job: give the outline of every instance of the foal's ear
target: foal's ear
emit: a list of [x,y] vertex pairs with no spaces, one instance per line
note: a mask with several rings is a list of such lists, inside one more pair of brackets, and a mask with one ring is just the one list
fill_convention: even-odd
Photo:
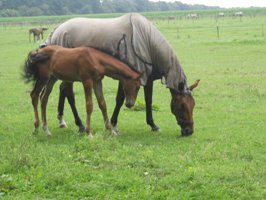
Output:
[[192,84],[189,88],[191,91],[198,86],[198,85],[200,81],[200,79],[196,80],[194,84]]
[[139,73],[136,79],[137,80],[141,78],[141,76],[145,73],[144,69],[143,71]]

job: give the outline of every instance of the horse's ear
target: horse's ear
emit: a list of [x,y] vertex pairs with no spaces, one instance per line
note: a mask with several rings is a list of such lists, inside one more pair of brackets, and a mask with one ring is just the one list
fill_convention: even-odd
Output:
[[200,81],[200,79],[196,80],[194,84],[192,84],[189,88],[191,91],[198,86],[198,85]]

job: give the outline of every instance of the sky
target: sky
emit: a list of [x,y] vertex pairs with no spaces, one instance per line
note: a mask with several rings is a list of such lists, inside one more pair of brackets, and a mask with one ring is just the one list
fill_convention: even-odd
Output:
[[[252,7],[250,6],[257,7],[266,7],[266,0],[160,0],[163,1],[170,2],[179,1],[183,3],[190,4],[201,4],[209,6],[218,6],[224,8],[241,7]],[[158,0],[149,0],[152,1],[160,1]]]

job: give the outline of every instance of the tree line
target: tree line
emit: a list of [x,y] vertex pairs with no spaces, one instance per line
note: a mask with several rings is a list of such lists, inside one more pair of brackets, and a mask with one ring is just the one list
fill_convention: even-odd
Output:
[[31,16],[54,15],[66,15],[79,14],[102,13],[115,13],[138,12],[159,11],[180,10],[184,10],[211,9],[215,9],[218,7],[210,7],[202,5],[192,5],[184,4],[178,1],[170,3],[165,2],[161,1],[157,2],[152,2],[148,0],[0,0],[0,16],[3,17]]

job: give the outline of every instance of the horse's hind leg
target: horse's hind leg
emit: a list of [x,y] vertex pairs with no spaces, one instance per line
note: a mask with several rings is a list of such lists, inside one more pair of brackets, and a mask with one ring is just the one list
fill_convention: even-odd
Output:
[[79,127],[79,131],[82,132],[86,131],[85,130],[85,128],[78,114],[75,104],[75,98],[73,90],[73,83],[67,82],[62,82],[60,85],[60,91],[58,107],[58,111],[59,127],[63,128],[67,126],[63,118],[63,114],[65,99],[67,97],[69,103],[73,113],[75,120],[75,124]]
[[95,82],[93,86],[94,92],[96,96],[99,107],[101,110],[102,114],[106,129],[111,131],[112,134],[116,136],[117,134],[118,136],[118,132],[115,131],[112,126],[110,122],[108,117],[107,110],[106,102],[104,98],[104,96],[102,90],[102,81],[97,81],[99,82]]
[[148,80],[146,86],[144,86],[144,91],[146,107],[146,121],[148,125],[150,125],[152,131],[160,131],[160,129],[154,122],[152,112],[152,100],[153,86],[153,82],[152,80]]
[[48,136],[52,135],[51,134],[49,130],[47,125],[46,112],[46,108],[49,96],[51,92],[56,81],[56,79],[54,78],[50,78],[40,98],[41,98],[41,102],[42,116],[43,126],[43,130],[44,130],[46,135]]
[[117,124],[118,118],[119,113],[125,99],[125,97],[123,89],[121,82],[119,82],[117,94],[116,99],[116,105],[111,118],[111,123],[116,132],[119,133],[119,132],[117,128]]
[[39,121],[38,106],[39,95],[44,86],[46,82],[46,80],[37,80],[31,93],[32,104],[33,106],[35,118],[33,134],[37,134],[38,133],[39,123],[40,119]]

